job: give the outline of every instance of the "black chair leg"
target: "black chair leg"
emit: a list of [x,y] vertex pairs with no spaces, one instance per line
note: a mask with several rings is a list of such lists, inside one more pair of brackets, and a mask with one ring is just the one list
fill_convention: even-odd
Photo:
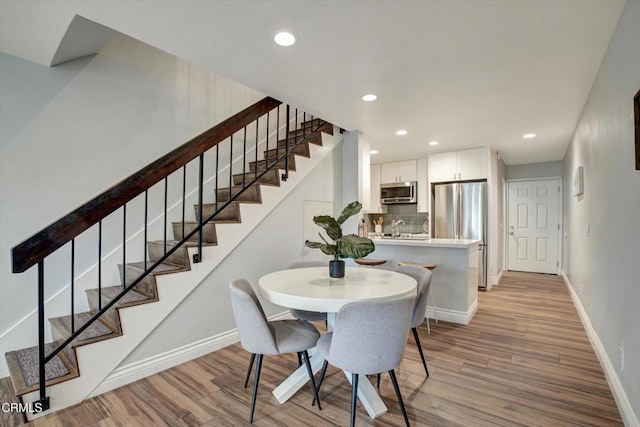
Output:
[[320,388],[325,376],[328,365],[328,361],[325,360],[322,368],[318,384],[317,383],[316,393],[312,402],[312,406],[315,405],[316,396],[319,396]]
[[394,370],[390,370],[389,372],[394,389],[405,421],[406,427],[410,427],[410,425],[406,411],[405,407],[400,391],[397,381],[396,375]]
[[351,408],[351,415],[350,426],[353,427],[355,426],[356,413],[356,409],[357,395],[359,375],[352,373],[352,385]]
[[298,367],[302,366],[302,360],[301,353],[299,352],[297,353],[298,363]]
[[379,372],[377,375],[377,389],[381,388],[380,387],[381,374]]
[[251,355],[250,362],[245,379],[244,386],[244,388],[247,388],[250,376],[253,366],[255,358],[256,355],[252,353]]
[[254,386],[252,396],[252,400],[250,414],[250,423],[252,423],[254,414],[256,400],[259,381],[261,369],[263,358],[263,354],[259,354],[258,357],[255,374],[254,382]]
[[312,371],[309,358],[308,351],[305,350],[304,352],[301,352],[305,363],[311,384],[314,396],[312,403],[312,407],[317,400],[319,410],[322,410],[320,400],[318,396],[318,391],[316,387],[314,376]]
[[417,330],[417,328],[412,328],[413,335],[416,342],[417,347],[424,367],[426,374],[427,377],[429,377],[429,372],[427,366],[426,360],[424,356],[422,348]]

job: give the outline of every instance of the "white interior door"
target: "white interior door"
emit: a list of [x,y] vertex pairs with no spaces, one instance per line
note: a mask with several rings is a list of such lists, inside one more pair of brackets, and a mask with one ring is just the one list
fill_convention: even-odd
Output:
[[560,204],[560,179],[549,179],[547,180],[517,181],[510,181],[508,185],[508,262],[508,270],[557,274],[559,270]]

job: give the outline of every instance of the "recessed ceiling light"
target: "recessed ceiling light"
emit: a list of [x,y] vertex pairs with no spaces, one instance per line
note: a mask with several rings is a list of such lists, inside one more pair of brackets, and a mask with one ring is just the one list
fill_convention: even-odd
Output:
[[288,32],[280,32],[275,35],[274,38],[275,43],[281,46],[285,46],[285,47],[293,45],[296,41],[296,37],[292,34]]
[[405,130],[398,130],[397,132],[396,130],[396,135],[401,136],[407,135],[408,132]]
[[429,145],[434,146],[439,144],[439,142],[437,141],[431,141],[430,140]]
[[528,139],[535,138],[536,136],[536,134],[534,133],[527,133],[529,134],[525,134],[524,133],[523,138]]
[[371,149],[370,154],[378,154],[378,150],[372,150]]
[[362,100],[367,102],[374,101],[377,99],[377,95],[373,94],[367,94],[363,96],[362,95]]

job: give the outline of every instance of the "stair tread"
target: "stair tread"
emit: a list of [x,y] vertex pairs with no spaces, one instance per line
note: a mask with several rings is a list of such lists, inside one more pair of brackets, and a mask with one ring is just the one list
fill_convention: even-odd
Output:
[[[116,305],[116,306],[120,306],[128,304],[137,303],[147,300],[151,300],[151,298],[141,293],[131,290],[120,299]],[[112,286],[101,288],[103,299],[103,305],[110,301],[118,295],[123,290],[122,286]],[[98,289],[88,289],[87,292],[93,292],[97,293]]]
[[[167,263],[161,263],[153,270],[151,274],[165,274],[189,270],[183,267]],[[145,270],[145,262],[137,262],[127,263],[127,265],[141,270]],[[146,261],[146,267],[149,267],[153,265],[153,261]]]
[[[183,243],[183,246],[188,247],[192,247],[197,246],[197,242],[189,241]],[[218,244],[214,242],[207,242],[207,241],[203,239],[203,246],[215,246]],[[168,240],[167,243],[168,245],[173,246],[177,245],[180,242],[176,240]],[[185,224],[191,224],[196,225],[199,223],[196,221],[185,221]],[[156,241],[160,243],[164,241]]]
[[[35,346],[10,352],[6,354],[7,361],[10,368],[12,380],[14,384],[16,395],[21,395],[38,388],[39,384],[39,353],[38,346]],[[59,353],[45,365],[45,376],[47,383],[63,381],[77,376],[77,371],[71,366],[62,352]],[[54,349],[54,345],[48,342],[45,346],[45,354],[50,354]],[[16,372],[15,367],[20,372]],[[19,375],[18,379],[15,375]]]
[[[77,341],[80,342],[92,340],[102,337],[110,336],[118,333],[110,328],[99,320],[94,322],[77,337]],[[76,330],[89,321],[93,316],[93,314],[89,312],[75,314],[74,325]],[[68,331],[69,335],[72,333],[71,320],[71,315],[50,319],[53,321],[57,321]]]

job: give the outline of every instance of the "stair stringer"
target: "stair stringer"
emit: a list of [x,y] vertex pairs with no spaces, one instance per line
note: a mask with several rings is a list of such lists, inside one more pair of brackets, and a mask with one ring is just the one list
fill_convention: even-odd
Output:
[[[44,416],[76,404],[89,397],[145,338],[226,258],[238,244],[242,242],[254,228],[258,226],[277,205],[287,197],[342,141],[342,136],[334,126],[334,135],[322,134],[322,146],[310,144],[311,158],[301,157],[296,158],[297,172],[290,171],[288,180],[280,182],[280,186],[261,185],[262,200],[260,204],[240,203],[242,222],[217,224],[218,246],[203,246],[203,261],[194,265],[191,261],[191,270],[170,274],[156,275],[158,301],[119,309],[120,320],[123,332],[121,336],[76,347],[77,360],[80,376],[76,378],[47,387],[47,394],[50,398],[50,409],[39,413],[27,412],[27,418],[31,420]],[[39,390],[22,395],[23,403],[31,403],[39,400]],[[196,252],[197,248],[188,248],[190,260]]]

